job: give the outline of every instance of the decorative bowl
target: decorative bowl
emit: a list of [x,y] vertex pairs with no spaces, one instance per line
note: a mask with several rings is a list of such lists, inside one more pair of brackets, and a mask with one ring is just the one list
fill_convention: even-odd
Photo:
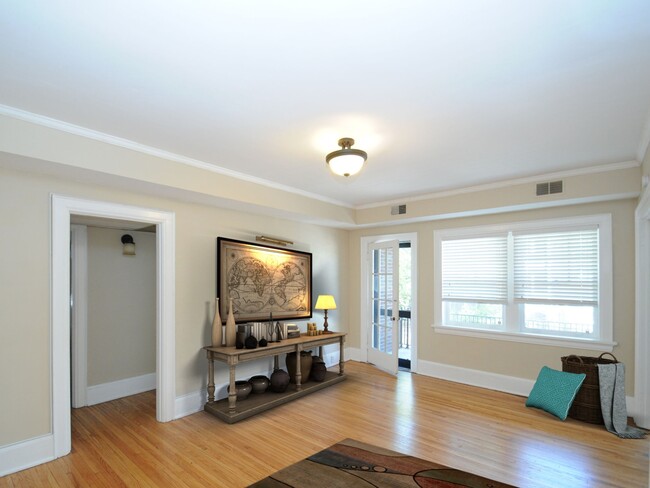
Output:
[[266,376],[262,375],[257,375],[250,378],[249,382],[252,386],[252,392],[257,394],[264,393],[267,389],[269,385],[269,380]]
[[235,382],[236,393],[238,401],[246,398],[251,393],[252,389],[252,384],[247,381],[243,380],[239,380]]

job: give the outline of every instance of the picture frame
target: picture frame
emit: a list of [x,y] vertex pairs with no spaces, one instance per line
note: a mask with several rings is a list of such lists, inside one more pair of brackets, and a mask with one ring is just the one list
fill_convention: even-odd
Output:
[[308,319],[312,317],[312,253],[286,249],[222,237],[217,237],[217,294],[219,298],[221,319],[225,322],[228,313],[230,300],[232,297],[234,314],[236,323],[267,321],[272,317],[273,321]]

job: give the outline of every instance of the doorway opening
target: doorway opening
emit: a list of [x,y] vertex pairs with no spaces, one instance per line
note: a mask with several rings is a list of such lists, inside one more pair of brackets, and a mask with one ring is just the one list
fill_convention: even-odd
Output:
[[[156,295],[156,226],[136,222],[71,215],[71,377],[72,381],[71,402],[73,408],[84,407],[156,389]],[[121,238],[126,235],[135,240],[132,252],[125,253]]]
[[635,212],[636,230],[635,258],[636,262],[636,291],[635,364],[635,397],[636,401],[635,416],[636,423],[641,427],[650,428],[650,302],[648,298],[650,294],[650,189],[646,189]]
[[51,207],[52,214],[51,243],[51,285],[52,323],[51,327],[52,381],[51,412],[52,416],[52,458],[62,457],[71,451],[71,352],[70,346],[71,324],[70,303],[70,251],[71,214],[140,222],[156,226],[156,391],[156,419],[161,422],[173,420],[175,415],[175,249],[175,218],[173,213],[106,202],[91,201],[52,194]]
[[399,367],[416,373],[417,365],[417,233],[409,233],[380,236],[361,237],[361,350],[365,357],[366,361],[392,374],[397,374]]
[[411,342],[411,310],[412,306],[411,257],[411,251],[412,249],[410,241],[401,241],[399,244],[399,293],[398,344],[398,367],[403,370],[411,371],[411,359],[412,355]]

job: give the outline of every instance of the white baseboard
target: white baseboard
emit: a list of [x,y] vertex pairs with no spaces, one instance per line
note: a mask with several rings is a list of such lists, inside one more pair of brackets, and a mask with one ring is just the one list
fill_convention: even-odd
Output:
[[174,418],[175,420],[198,412],[203,410],[204,406],[207,401],[207,389],[201,389],[201,390],[184,395],[176,398],[175,403],[175,413]]
[[477,370],[422,360],[418,360],[418,373],[437,378],[473,386],[495,390],[527,397],[536,381],[520,378]]
[[88,387],[87,390],[87,406],[93,405],[156,389],[156,374],[152,373],[144,375]]
[[[455,382],[504,392],[527,397],[534,384],[534,380],[525,379],[427,361],[420,360],[418,373],[424,375]],[[55,459],[53,434],[47,435],[0,447],[0,477],[26,469]],[[153,388],[155,388],[155,375],[144,375],[139,377],[92,387],[98,390],[106,399],[94,403],[99,403],[153,389],[150,383],[146,383],[145,377],[153,376]],[[207,398],[207,391],[203,389],[176,398],[174,420],[188,415],[202,411]],[[346,359],[363,362],[361,351],[355,348],[346,348]],[[227,396],[227,382],[221,382],[215,385],[215,395],[219,400]],[[626,400],[628,415],[633,417],[638,414],[634,397],[627,396]],[[327,367],[336,365],[339,361],[339,355],[338,351],[324,355]],[[267,371],[260,372],[250,368],[242,368],[243,377],[259,374],[271,374]],[[144,389],[123,394],[126,390],[118,385],[126,381],[126,388]],[[123,392],[113,398],[107,398],[118,390]],[[103,389],[107,393],[101,393]]]
[[50,434],[5,446],[0,448],[0,477],[26,469],[55,459],[54,450],[54,436]]
[[[417,373],[441,379],[478,387],[509,393],[527,398],[535,383],[535,380],[521,378],[465,368],[427,361],[419,360],[418,365],[420,366]],[[626,396],[626,404],[628,416],[634,417],[636,413],[636,404],[634,397]]]
[[362,354],[361,348],[357,348],[345,347],[345,360],[351,360],[359,362],[367,362],[367,354]]

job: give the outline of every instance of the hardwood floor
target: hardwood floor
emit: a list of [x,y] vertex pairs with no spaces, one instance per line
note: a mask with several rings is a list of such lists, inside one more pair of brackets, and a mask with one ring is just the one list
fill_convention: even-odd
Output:
[[348,379],[342,383],[231,426],[202,411],[168,424],[155,421],[155,393],[150,392],[73,411],[73,451],[69,456],[0,479],[0,487],[79,486],[106,487],[130,486],[147,487],[234,487],[245,486],[347,437],[412,455],[522,487],[648,487],[649,440],[621,440],[603,428],[569,419],[562,422],[539,410],[526,408],[522,397],[467,386],[403,372],[394,377],[365,364],[346,362]]

